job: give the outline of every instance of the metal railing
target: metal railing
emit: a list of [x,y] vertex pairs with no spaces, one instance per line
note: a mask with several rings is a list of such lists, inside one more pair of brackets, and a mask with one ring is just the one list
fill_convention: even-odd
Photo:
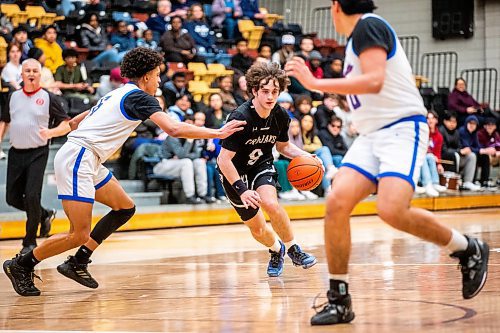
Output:
[[491,109],[496,110],[500,109],[500,102],[498,94],[498,73],[496,68],[474,68],[472,69],[466,69],[462,70],[460,75],[467,83],[467,92],[473,96],[479,103],[489,103]]
[[420,40],[418,36],[399,36],[399,40],[405,53],[412,68],[413,73],[418,73],[418,65],[420,57]]
[[421,58],[419,69],[419,74],[429,79],[428,85],[436,89],[441,87],[452,88],[454,81],[457,76],[457,70],[458,56],[456,52],[449,51],[451,52],[444,52],[424,53]]

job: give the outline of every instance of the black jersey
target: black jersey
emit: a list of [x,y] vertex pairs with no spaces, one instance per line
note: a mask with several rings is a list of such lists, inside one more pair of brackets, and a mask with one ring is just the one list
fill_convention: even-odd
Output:
[[251,99],[240,106],[229,115],[227,121],[234,120],[245,120],[247,123],[241,131],[236,132],[226,139],[222,140],[222,147],[236,153],[232,160],[233,163],[240,175],[246,174],[250,169],[258,167],[264,164],[272,163],[273,160],[272,149],[277,141],[284,142],[288,142],[288,131],[290,120],[287,112],[277,104],[266,119],[261,118],[256,111]]

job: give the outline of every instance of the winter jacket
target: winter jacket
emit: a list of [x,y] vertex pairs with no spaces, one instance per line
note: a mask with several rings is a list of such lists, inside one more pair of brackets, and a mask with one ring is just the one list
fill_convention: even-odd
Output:
[[106,50],[108,44],[108,40],[106,32],[99,27],[95,29],[88,24],[82,24],[82,28],[80,33],[81,39],[81,46],[89,49],[89,51],[97,51],[101,52]]
[[196,46],[204,47],[207,51],[215,46],[215,36],[213,30],[211,30],[208,24],[204,21],[198,21],[192,20],[194,21],[189,21],[184,24],[184,27],[193,38]]
[[167,108],[174,105],[176,100],[182,96],[186,95],[190,95],[186,88],[187,87],[185,87],[180,90],[179,91],[175,85],[174,85],[173,81],[167,81],[163,86],[162,91],[165,98],[165,104]]
[[243,16],[254,20],[255,14],[260,13],[258,0],[241,0],[241,7],[243,12]]
[[130,32],[126,32],[128,33],[124,35],[119,33],[112,34],[110,41],[111,45],[115,46],[118,45],[118,52],[123,52],[128,51],[136,47],[136,43],[135,39],[131,36]]
[[[324,129],[326,129],[330,121],[331,117],[336,115],[335,111],[333,110],[328,109],[324,104],[320,104],[322,105],[319,105],[316,112],[314,113],[314,117],[316,125],[319,130]],[[346,125],[344,121],[344,126]]]
[[479,150],[480,148],[477,134],[477,130],[473,131],[472,133],[467,130],[467,123],[470,121],[475,121],[477,125],[479,122],[476,116],[472,115],[466,118],[465,123],[459,130],[460,140],[461,147],[469,147],[476,155],[479,154]]
[[179,53],[184,50],[188,50],[192,52],[193,49],[195,49],[195,44],[194,40],[185,29],[181,29],[181,30],[178,36],[174,35],[173,31],[169,30],[163,34],[160,41],[160,45],[162,49],[165,53],[172,52]]
[[50,69],[54,75],[58,67],[65,64],[65,63],[62,57],[62,49],[57,42],[50,43],[46,40],[42,38],[35,39],[35,46],[41,49],[46,57],[45,66]]
[[[212,25],[216,27],[223,28],[223,23],[226,18],[229,14],[232,18],[233,16],[232,12],[231,14],[225,13],[226,5],[226,0],[214,0],[212,4]],[[240,17],[243,12],[240,4],[240,0],[233,0],[233,13],[238,13]]]
[[343,138],[340,134],[334,137],[331,132],[326,128],[319,131],[319,137],[324,146],[328,147],[332,155],[339,155],[343,156],[347,153],[348,148]]
[[231,63],[231,67],[236,69],[242,72],[243,74],[247,72],[248,70],[252,65],[254,61],[251,57],[238,53],[232,57]]
[[443,137],[442,154],[444,158],[448,158],[456,152],[458,153],[461,148],[460,139],[460,135],[457,129],[450,131],[443,125],[438,128]]

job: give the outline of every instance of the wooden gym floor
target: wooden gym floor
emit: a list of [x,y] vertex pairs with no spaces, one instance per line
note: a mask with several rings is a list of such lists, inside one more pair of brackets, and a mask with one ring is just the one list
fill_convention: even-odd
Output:
[[[283,275],[279,278],[268,278],[266,274],[268,252],[252,239],[246,227],[240,224],[120,233],[114,235],[95,253],[90,270],[101,285],[97,290],[87,289],[60,275],[54,269],[66,256],[62,255],[43,262],[36,272],[44,280],[35,282],[42,291],[42,297],[23,298],[15,293],[4,273],[0,273],[0,331],[110,331],[227,332],[486,332],[500,332],[500,208],[438,212],[439,220],[466,233],[480,237],[491,244],[489,278],[483,290],[475,299],[465,301],[461,297],[461,279],[457,264],[438,248],[385,226],[375,216],[357,217],[352,219],[353,248],[350,270],[350,286],[356,318],[351,324],[334,327],[310,327],[309,322],[314,297],[319,293],[323,302],[327,283],[327,267],[324,253],[322,220],[292,221],[296,238],[303,247],[318,257],[318,264],[309,270],[293,267],[287,258]],[[20,248],[20,240],[0,241],[0,260],[11,258]]]

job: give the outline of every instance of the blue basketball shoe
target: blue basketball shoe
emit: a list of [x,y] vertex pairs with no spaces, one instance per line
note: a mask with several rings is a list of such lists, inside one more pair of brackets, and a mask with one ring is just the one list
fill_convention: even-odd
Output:
[[283,271],[284,260],[285,252],[285,248],[284,244],[280,241],[281,248],[279,252],[277,252],[270,250],[269,251],[271,255],[271,258],[268,265],[267,272],[269,277],[276,277],[281,275]]
[[314,258],[314,256],[307,253],[303,252],[299,245],[295,244],[288,249],[287,253],[290,258],[295,266],[301,266],[305,269],[309,268],[315,265],[317,261],[315,256]]

